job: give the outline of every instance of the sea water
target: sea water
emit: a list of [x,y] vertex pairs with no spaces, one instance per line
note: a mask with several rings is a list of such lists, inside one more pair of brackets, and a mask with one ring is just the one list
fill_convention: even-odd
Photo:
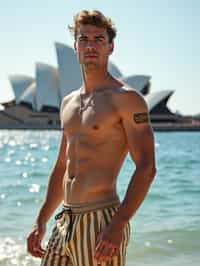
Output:
[[[155,142],[157,169],[157,173],[145,201],[131,220],[131,237],[127,252],[127,266],[136,265],[140,266],[147,265],[182,265],[200,266],[200,133],[184,132],[155,133]],[[55,163],[61,136],[59,131],[16,131],[0,130],[0,266],[16,265],[23,266],[39,265],[39,259],[32,258],[26,251],[26,237],[31,228],[45,193],[48,177]],[[129,182],[135,168],[130,156],[128,155],[119,174],[117,186],[120,198],[123,199]],[[54,222],[52,218],[49,223],[47,233],[43,243],[45,246]]]

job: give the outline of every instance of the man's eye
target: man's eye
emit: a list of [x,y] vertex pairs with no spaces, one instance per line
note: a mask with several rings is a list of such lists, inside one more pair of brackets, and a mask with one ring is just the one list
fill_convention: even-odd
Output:
[[98,41],[101,42],[105,41],[104,40],[104,38],[100,37],[95,39]]
[[83,42],[86,41],[87,41],[87,39],[83,37],[78,39],[80,40],[79,41]]

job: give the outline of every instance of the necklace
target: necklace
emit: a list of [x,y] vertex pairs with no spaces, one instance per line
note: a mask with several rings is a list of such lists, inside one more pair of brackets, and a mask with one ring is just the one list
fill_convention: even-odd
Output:
[[92,92],[90,97],[88,101],[85,103],[83,99],[83,94],[81,94],[81,90],[79,94],[80,98],[80,103],[79,114],[82,115],[82,114],[89,106],[93,106],[93,102],[94,92]]

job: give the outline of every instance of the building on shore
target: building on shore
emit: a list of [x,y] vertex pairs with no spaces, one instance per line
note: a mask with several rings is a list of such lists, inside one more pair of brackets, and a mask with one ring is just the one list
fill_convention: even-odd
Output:
[[[35,77],[31,77],[23,75],[11,75],[9,79],[14,92],[15,98],[13,101],[6,103],[0,104],[0,129],[60,129],[59,111],[61,102],[64,96],[81,87],[81,72],[74,50],[70,47],[61,43],[55,43],[55,47],[57,58],[58,66],[57,68],[41,62],[37,62],[35,65]],[[167,106],[168,99],[173,95],[173,91],[167,90],[151,92],[151,76],[143,75],[134,75],[126,77],[113,62],[109,62],[108,69],[111,74],[143,94],[148,106],[153,127],[157,130],[200,130],[200,119],[189,117],[185,117],[173,113]]]

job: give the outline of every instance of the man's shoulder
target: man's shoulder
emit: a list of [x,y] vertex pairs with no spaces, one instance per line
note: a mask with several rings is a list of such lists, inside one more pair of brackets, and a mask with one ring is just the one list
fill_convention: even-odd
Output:
[[67,101],[75,96],[79,93],[80,89],[75,89],[77,90],[74,90],[69,93],[63,97],[62,101]]
[[61,111],[61,113],[64,108],[69,102],[69,101],[78,95],[80,89],[75,89],[77,90],[74,90],[69,93],[63,97],[61,102],[60,111]]
[[137,111],[137,109],[146,109],[147,107],[146,101],[141,93],[135,89],[125,84],[118,88],[117,92],[115,96],[115,101],[119,110],[123,111],[124,110],[133,110]]
[[119,90],[117,90],[119,94],[123,95],[123,96],[128,98],[129,96],[132,97],[136,98],[137,100],[137,97],[141,97],[143,98],[142,94],[137,90],[132,87],[130,87],[130,86],[126,84],[122,84],[122,86],[117,89]]
[[70,100],[74,97],[78,95],[80,89],[75,89],[77,90],[74,90],[69,93],[62,98],[61,105],[68,103],[69,101]]

